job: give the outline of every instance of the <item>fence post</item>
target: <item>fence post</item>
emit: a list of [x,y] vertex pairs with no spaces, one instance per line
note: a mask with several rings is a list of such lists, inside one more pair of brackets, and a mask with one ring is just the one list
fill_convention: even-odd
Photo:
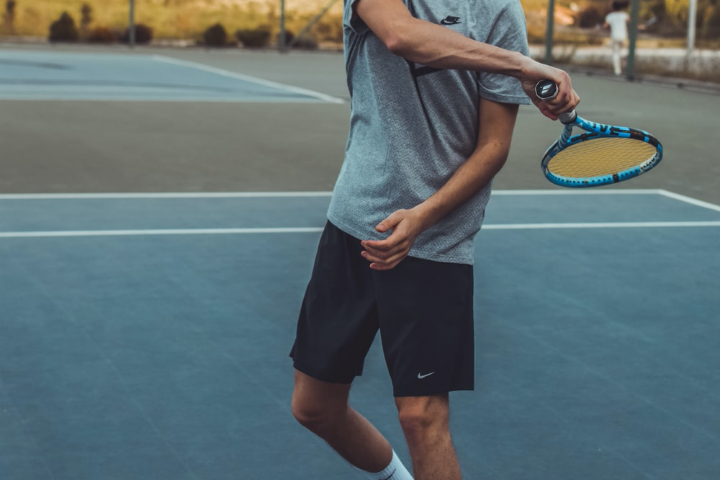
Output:
[[689,61],[694,49],[695,38],[696,22],[697,0],[690,0],[689,6],[688,17],[688,26],[687,49],[687,57]]
[[553,46],[554,20],[555,0],[549,0],[548,7],[547,18],[545,48],[545,64],[553,64],[553,58],[552,54]]
[[308,24],[303,27],[300,31],[293,39],[288,47],[288,48],[292,48],[300,38],[314,26],[327,12],[336,2],[338,0],[329,0],[329,2],[320,13],[315,16]]
[[280,0],[280,31],[278,37],[279,50],[282,54],[287,52],[286,40],[285,17],[285,0]]
[[130,48],[135,48],[135,31],[134,10],[134,6],[135,0],[129,0],[129,25],[128,30],[129,40],[128,38]]
[[640,0],[631,0],[631,9],[629,26],[629,40],[626,75],[628,80],[633,81],[635,80],[635,58],[637,38],[637,29],[639,14],[639,4]]

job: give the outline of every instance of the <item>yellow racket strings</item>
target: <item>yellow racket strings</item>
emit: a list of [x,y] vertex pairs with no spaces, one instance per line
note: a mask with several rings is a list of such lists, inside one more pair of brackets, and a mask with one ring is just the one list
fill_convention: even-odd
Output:
[[579,178],[587,178],[614,174],[642,164],[653,157],[656,152],[656,148],[648,143],[638,140],[626,138],[616,137],[612,138],[601,138],[582,141],[561,151],[549,161],[547,168],[552,173],[562,177]]

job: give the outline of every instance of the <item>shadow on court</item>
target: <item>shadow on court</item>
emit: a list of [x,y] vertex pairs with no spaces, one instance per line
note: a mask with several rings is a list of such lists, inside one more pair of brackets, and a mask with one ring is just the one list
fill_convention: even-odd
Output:
[[[293,421],[289,407],[292,386],[291,347],[297,313],[311,267],[345,139],[348,106],[313,97],[313,103],[243,103],[163,101],[145,91],[146,99],[96,101],[21,99],[1,101],[0,119],[10,132],[3,140],[0,215],[0,467],[2,480],[267,479],[364,478]],[[546,184],[539,171],[537,150],[556,137],[558,127],[529,113],[521,114],[511,162],[498,179],[476,250],[476,391],[453,394],[452,431],[466,479],[710,480],[720,476],[720,352],[720,280],[720,211],[711,184],[717,180],[678,176],[689,168],[677,151],[696,152],[688,161],[709,165],[708,146],[681,143],[657,112],[689,118],[691,111],[679,107],[692,93],[657,89],[642,93],[631,84],[625,92],[602,103],[597,92],[583,102],[600,119],[649,121],[668,150],[666,163],[624,188],[567,193]],[[343,63],[330,54],[291,56],[286,62],[298,70],[296,82],[289,82],[283,64],[265,54],[208,54],[194,51],[167,55],[272,82],[284,81],[306,90],[342,98],[341,86],[325,86],[331,71],[340,83]],[[353,390],[352,404],[381,428],[403,459],[408,460],[382,355],[377,341]],[[583,77],[578,84],[613,91],[618,83]],[[199,85],[233,78],[199,69]],[[640,101],[661,94],[668,97],[666,108]],[[222,88],[243,90],[240,79]],[[705,108],[718,101],[707,95]],[[139,94],[125,87],[123,96]]]

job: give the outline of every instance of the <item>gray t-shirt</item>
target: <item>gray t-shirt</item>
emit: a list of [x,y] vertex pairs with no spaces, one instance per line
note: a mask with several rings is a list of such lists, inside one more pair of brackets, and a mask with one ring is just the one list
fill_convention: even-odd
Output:
[[[381,239],[388,236],[375,231],[375,226],[396,210],[413,208],[435,193],[469,157],[476,147],[480,97],[501,103],[530,104],[517,79],[502,75],[460,70],[440,70],[410,62],[391,53],[353,11],[353,3],[363,0],[345,0],[344,25],[345,62],[351,99],[350,131],[343,164],[328,211],[328,219],[341,230],[359,239]],[[404,0],[414,17],[448,27],[470,38],[528,55],[525,19],[519,0]],[[481,226],[490,192],[490,185],[420,235],[409,252],[410,256],[443,262],[473,264],[473,240]]]

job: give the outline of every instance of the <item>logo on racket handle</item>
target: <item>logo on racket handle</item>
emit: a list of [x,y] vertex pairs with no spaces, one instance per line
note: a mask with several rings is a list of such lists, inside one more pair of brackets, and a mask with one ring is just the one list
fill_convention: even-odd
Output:
[[559,89],[556,83],[551,80],[541,80],[536,84],[535,89],[536,96],[540,99],[544,101],[551,100],[557,97]]
[[[537,97],[543,101],[547,101],[556,98],[559,92],[559,88],[554,81],[545,79],[538,82],[535,87],[535,93]],[[569,124],[574,122],[576,118],[576,114],[574,110],[573,111],[564,113],[558,115],[560,121],[564,124]]]

